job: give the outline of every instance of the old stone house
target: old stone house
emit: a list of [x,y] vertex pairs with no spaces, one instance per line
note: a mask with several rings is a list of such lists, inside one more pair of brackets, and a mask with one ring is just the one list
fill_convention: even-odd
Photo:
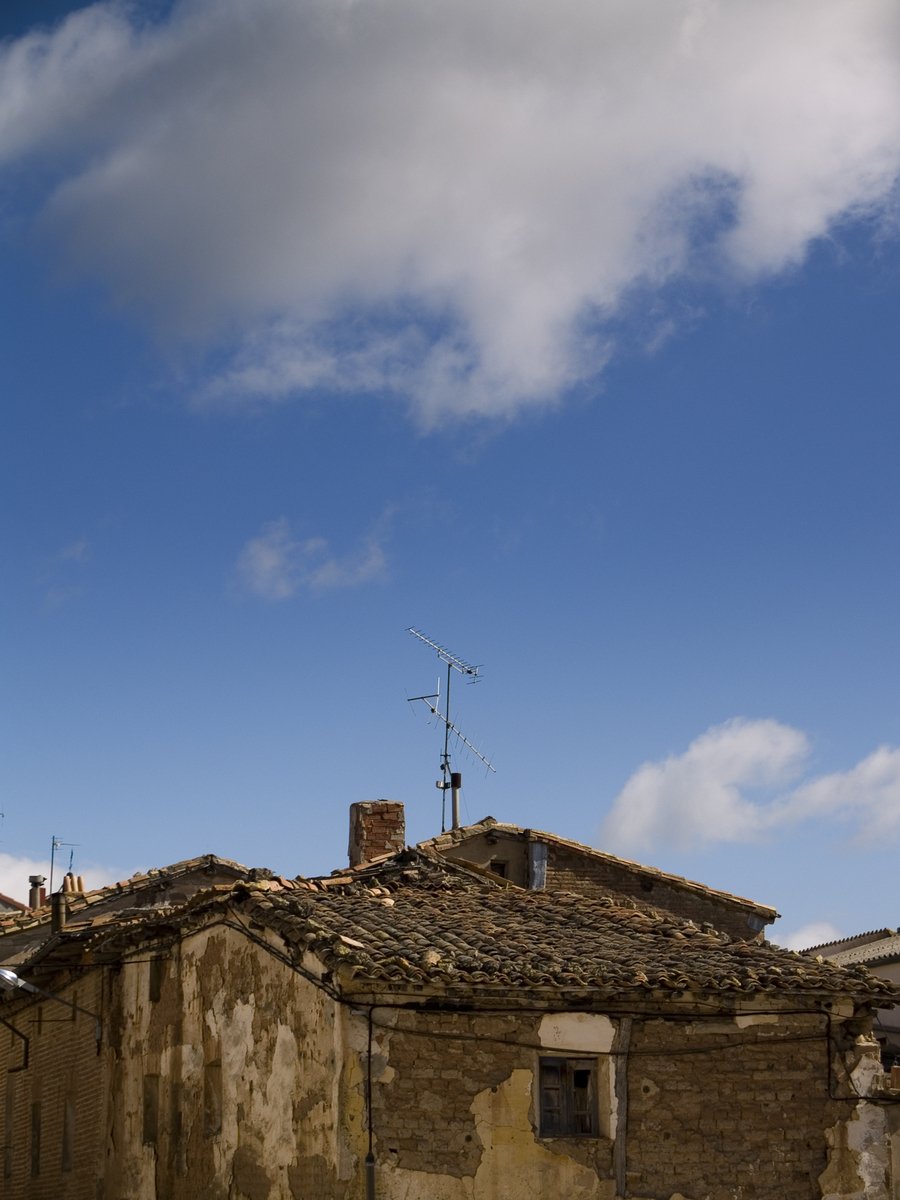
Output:
[[8,991],[1,1006],[4,1079],[2,1195],[23,1200],[307,1200],[524,1200],[560,1196],[580,1200],[734,1200],[887,1199],[893,1195],[884,1105],[864,1098],[881,1072],[869,1033],[872,1008],[890,1002],[895,990],[858,968],[841,969],[615,897],[522,887],[495,874],[413,848],[316,880],[287,880],[259,871],[215,881],[215,863],[208,888],[143,892],[145,903],[74,901],[62,920],[25,945],[21,928],[8,933],[16,972],[41,992]]

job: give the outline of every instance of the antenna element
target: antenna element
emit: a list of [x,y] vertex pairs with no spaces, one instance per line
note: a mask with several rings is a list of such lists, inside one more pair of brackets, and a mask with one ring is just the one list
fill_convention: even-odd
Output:
[[480,667],[473,665],[453,654],[447,648],[410,626],[406,631],[434,650],[442,662],[447,665],[447,682],[444,709],[440,709],[440,680],[435,694],[407,698],[410,703],[420,701],[427,705],[431,714],[437,717],[444,725],[444,748],[441,757],[442,779],[435,784],[442,793],[442,832],[445,832],[446,790],[452,790],[452,828],[459,828],[459,791],[461,787],[461,773],[451,771],[449,738],[452,733],[456,740],[491,772],[495,772],[494,765],[463,734],[459,728],[450,720],[450,697],[452,674],[454,670],[467,677],[470,683],[478,682]]

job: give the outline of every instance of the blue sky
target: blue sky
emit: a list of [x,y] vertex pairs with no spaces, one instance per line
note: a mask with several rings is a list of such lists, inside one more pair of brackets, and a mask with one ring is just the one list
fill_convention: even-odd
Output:
[[345,861],[348,804],[381,796],[405,800],[411,841],[438,832],[440,730],[405,699],[433,689],[441,664],[404,630],[413,624],[484,670],[478,686],[455,688],[453,719],[497,767],[491,776],[460,752],[465,820],[487,815],[602,846],[777,906],[784,940],[813,924],[841,934],[898,923],[890,886],[900,847],[898,273],[900,15],[888,0],[815,0],[536,4],[458,0],[435,13],[403,0],[343,6],[332,0],[177,0],[172,4],[5,4],[0,24],[0,180],[3,622],[0,890],[21,895],[54,836],[77,844],[75,866],[96,882],[208,851],[291,874],[324,871]]

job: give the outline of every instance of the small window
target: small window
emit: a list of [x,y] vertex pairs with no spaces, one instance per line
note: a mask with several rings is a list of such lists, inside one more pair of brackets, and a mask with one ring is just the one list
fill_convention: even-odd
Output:
[[540,1135],[546,1137],[572,1136],[577,1137],[598,1137],[597,1087],[597,1065],[595,1059],[575,1059],[556,1057],[541,1057],[539,1067]]
[[507,878],[508,862],[504,860],[492,859],[489,864],[490,871],[502,878]]

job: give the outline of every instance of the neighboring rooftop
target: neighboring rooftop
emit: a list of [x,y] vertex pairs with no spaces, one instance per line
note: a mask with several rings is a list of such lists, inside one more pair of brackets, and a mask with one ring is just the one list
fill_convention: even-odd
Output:
[[880,931],[830,943],[805,951],[806,954],[818,956],[841,965],[862,964],[872,967],[886,963],[900,961],[900,935],[896,930],[886,929]]
[[[210,853],[178,862],[166,867],[137,873],[128,879],[86,892],[66,891],[67,920],[73,923],[93,917],[133,908],[155,908],[180,904],[201,889],[217,882],[233,882],[239,879],[269,877],[271,872],[264,869],[251,869]],[[5,962],[13,963],[28,954],[30,948],[45,939],[52,922],[52,908],[49,897],[47,903],[33,910],[20,905],[20,910],[12,913],[0,913],[0,954]]]

